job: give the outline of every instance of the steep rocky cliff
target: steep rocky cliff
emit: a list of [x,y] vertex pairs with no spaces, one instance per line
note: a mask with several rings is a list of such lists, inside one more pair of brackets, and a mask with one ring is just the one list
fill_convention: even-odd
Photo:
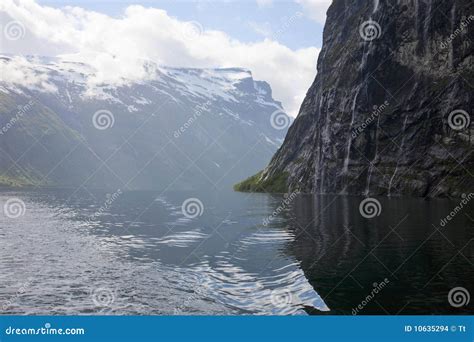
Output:
[[472,113],[474,101],[474,4],[471,0],[412,0],[386,1],[334,0],[328,11],[323,38],[323,46],[319,56],[316,79],[307,93],[297,118],[289,131],[283,144],[265,170],[237,186],[238,191],[290,191],[299,190],[304,192],[379,195],[456,196],[473,190],[474,171]]

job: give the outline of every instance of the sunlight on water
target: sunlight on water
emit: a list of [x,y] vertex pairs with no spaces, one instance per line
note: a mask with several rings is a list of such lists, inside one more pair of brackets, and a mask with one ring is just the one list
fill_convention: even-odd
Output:
[[[126,193],[109,209],[97,215],[104,194],[96,194],[94,199],[83,194],[72,195],[66,191],[51,191],[4,193],[0,196],[2,206],[9,198],[21,198],[25,205],[24,215],[14,219],[2,216],[0,228],[1,245],[0,256],[0,303],[5,314],[254,314],[258,315],[285,314],[350,313],[353,307],[366,296],[372,285],[388,277],[395,292],[408,285],[396,283],[398,277],[417,286],[425,285],[432,276],[430,269],[424,276],[412,268],[397,269],[422,239],[431,222],[420,223],[419,218],[414,216],[402,222],[398,237],[384,224],[362,218],[358,210],[359,201],[341,197],[332,205],[334,198],[298,198],[292,207],[284,209],[279,216],[268,219],[282,199],[277,196],[230,193],[203,199],[203,215],[192,218],[183,216],[181,204],[191,194],[175,193],[157,197],[152,193]],[[395,225],[401,218],[390,215],[415,207],[402,201],[388,199],[383,202],[385,219]],[[436,202],[426,205],[422,215],[436,221],[437,215],[450,206],[450,202]],[[405,304],[402,299],[396,300],[388,290],[377,299],[388,311]],[[444,297],[439,282],[435,278],[425,294],[433,301]],[[454,224],[446,233],[452,241],[469,241],[468,237],[456,232],[459,225]],[[447,257],[440,255],[432,258],[433,270],[437,272]],[[439,237],[426,244],[428,254],[439,250]],[[471,279],[473,272],[454,259],[455,267]],[[372,244],[381,246],[374,257],[369,254]],[[446,269],[442,277],[451,279],[450,269]]]

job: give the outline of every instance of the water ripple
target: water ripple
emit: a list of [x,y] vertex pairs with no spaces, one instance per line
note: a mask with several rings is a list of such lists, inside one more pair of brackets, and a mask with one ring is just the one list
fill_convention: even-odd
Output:
[[159,244],[164,244],[170,247],[182,247],[180,248],[188,247],[200,240],[205,238],[209,235],[203,233],[198,230],[191,230],[189,231],[185,231],[167,235],[161,238],[154,239],[152,240]]

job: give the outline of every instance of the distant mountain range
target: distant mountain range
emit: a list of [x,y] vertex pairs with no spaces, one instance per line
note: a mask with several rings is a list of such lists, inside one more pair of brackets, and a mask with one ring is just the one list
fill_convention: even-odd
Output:
[[2,54],[0,58],[0,164],[0,186],[39,186],[138,189],[189,189],[199,187],[229,187],[240,179],[263,168],[283,141],[291,119],[284,113],[281,103],[273,99],[271,88],[266,82],[254,80],[250,71],[240,68],[208,69],[169,68],[146,62],[147,77],[134,81],[121,79],[113,83],[90,84],[91,79],[99,73],[87,64],[72,62],[59,58],[17,57]]

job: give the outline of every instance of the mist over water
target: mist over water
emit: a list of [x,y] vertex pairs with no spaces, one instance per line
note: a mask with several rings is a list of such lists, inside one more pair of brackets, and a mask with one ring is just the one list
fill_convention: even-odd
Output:
[[[380,199],[381,215],[369,219],[362,216],[358,208],[362,198],[346,196],[319,196],[299,195],[286,205],[282,195],[236,193],[229,191],[217,192],[124,192],[115,196],[104,192],[75,192],[71,190],[1,192],[0,201],[3,207],[8,199],[19,198],[25,203],[24,215],[14,219],[3,215],[0,219],[0,303],[3,314],[70,314],[153,315],[194,314],[201,315],[284,314],[353,314],[358,305],[366,301],[357,314],[397,314],[468,313],[468,307],[454,308],[448,302],[448,292],[455,287],[470,288],[474,282],[473,255],[472,206],[466,207],[443,227],[439,223],[460,202],[455,200]],[[183,201],[197,198],[202,205],[194,213],[183,212]],[[381,289],[367,301],[374,288]]]

